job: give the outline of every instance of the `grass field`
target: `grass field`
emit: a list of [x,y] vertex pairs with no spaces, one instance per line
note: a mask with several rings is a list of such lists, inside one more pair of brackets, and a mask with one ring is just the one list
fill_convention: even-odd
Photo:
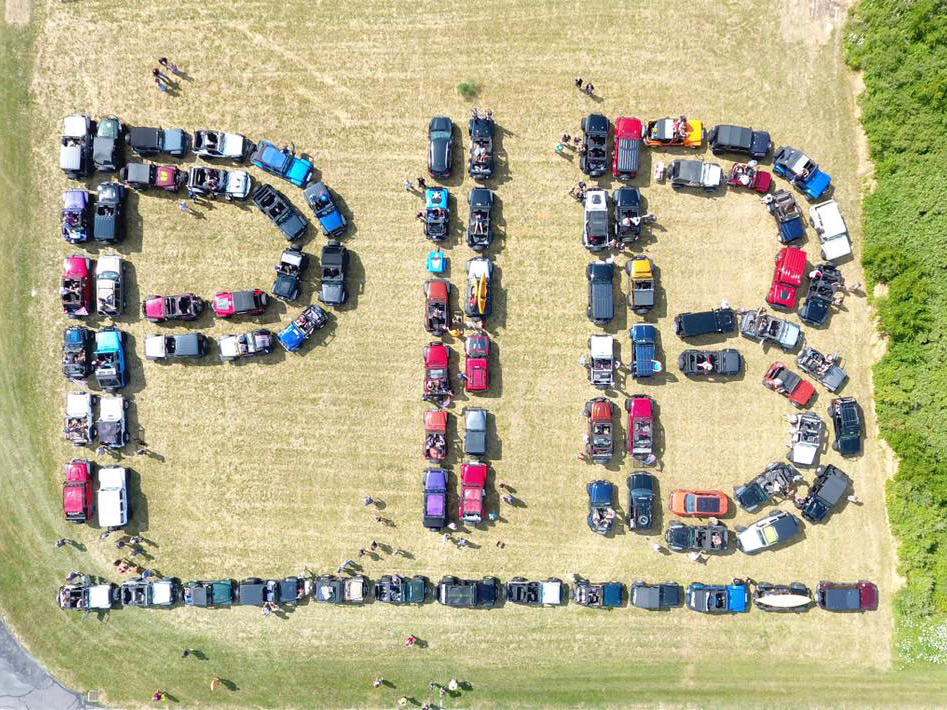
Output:
[[[5,125],[3,147],[4,211],[2,237],[13,291],[0,305],[3,456],[0,600],[6,618],[33,653],[76,689],[100,689],[107,704],[133,708],[163,687],[183,706],[389,706],[402,694],[425,702],[428,680],[466,679],[470,685],[449,706],[612,705],[644,704],[746,706],[792,696],[795,705],[943,705],[943,675],[891,670],[891,596],[898,584],[882,489],[894,465],[875,437],[869,367],[881,350],[864,299],[849,298],[828,329],[806,332],[820,351],[841,350],[872,435],[861,458],[843,463],[864,506],[849,506],[790,548],[749,558],[738,552],[698,566],[681,556],[658,556],[648,536],[595,537],[585,528],[585,482],[602,476],[623,485],[632,462],[620,459],[604,470],[575,461],[583,435],[582,404],[595,395],[577,362],[593,329],[586,318],[581,211],[565,192],[580,177],[577,164],[552,152],[557,138],[591,111],[647,117],[681,114],[766,128],[778,142],[806,148],[831,173],[859,254],[859,200],[866,168],[836,30],[843,17],[835,3],[706,3],[698,13],[658,3],[623,10],[606,3],[359,4],[186,3],[172,11],[150,3],[66,3],[34,8],[31,30],[4,29]],[[373,539],[410,554],[365,561],[365,573],[557,576],[716,582],[740,575],[777,582],[873,578],[883,591],[880,611],[862,616],[749,614],[721,620],[685,612],[506,609],[465,613],[430,604],[421,609],[301,607],[282,618],[261,619],[256,609],[115,612],[102,622],[57,611],[53,591],[72,568],[108,576],[117,551],[92,528],[66,529],[59,506],[60,465],[75,454],[58,431],[66,384],[58,371],[61,327],[54,285],[66,246],[57,240],[62,176],[54,161],[61,118],[74,112],[117,114],[130,123],[235,130],[309,152],[352,216],[352,301],[300,357],[277,354],[265,362],[223,367],[212,357],[193,365],[157,365],[132,357],[131,415],[155,456],[120,458],[133,472],[133,528],[146,538],[150,566],[182,578],[266,576],[331,570]],[[511,485],[524,506],[502,508],[497,524],[468,533],[475,549],[449,547],[419,524],[422,309],[424,241],[412,217],[420,201],[402,190],[402,180],[424,173],[426,120],[443,112],[463,124],[472,104],[493,109],[502,131],[496,180],[504,238],[493,248],[500,284],[489,330],[497,346],[493,390],[481,401],[494,413],[493,478]],[[757,307],[772,273],[776,226],[754,196],[730,191],[709,199],[650,184],[650,160],[676,156],[647,152],[639,185],[662,226],[639,249],[656,259],[665,296],[654,312],[668,373],[650,384],[627,382],[612,399],[647,390],[660,404],[662,497],[678,486],[731,489],[783,454],[788,403],[758,385],[763,369],[782,354],[731,337],[748,361],[745,378],[724,384],[686,382],[673,365],[684,344],[673,335],[671,315],[719,303]],[[196,217],[181,214],[170,197],[132,194],[129,203],[129,314],[117,321],[140,355],[147,327],[133,305],[145,294],[267,287],[284,240],[258,213],[216,203]],[[155,92],[149,70],[164,53],[189,74],[174,97]],[[460,284],[468,251],[457,222],[449,246],[454,284]],[[206,317],[192,326],[214,336],[252,328],[256,320],[227,324]],[[393,527],[380,527],[359,502],[367,492],[382,500]],[[591,100],[571,88],[575,74],[593,80],[602,99]],[[480,97],[466,103],[454,87],[466,79],[480,84]],[[261,320],[274,328],[297,310],[278,305]],[[471,180],[448,180],[462,209]],[[85,551],[51,545],[62,534],[79,539]],[[622,308],[609,333],[623,334],[629,323]],[[426,641],[426,648],[401,648],[408,632]],[[201,650],[207,660],[178,658],[183,646]],[[857,261],[843,267],[849,281],[863,281]],[[390,679],[397,689],[371,689],[375,674]],[[814,409],[824,415],[828,397],[820,390]],[[211,695],[213,675],[232,683]],[[324,238],[316,235],[305,249],[317,255]],[[29,63],[28,30],[38,38]],[[280,186],[300,206],[300,192]]]

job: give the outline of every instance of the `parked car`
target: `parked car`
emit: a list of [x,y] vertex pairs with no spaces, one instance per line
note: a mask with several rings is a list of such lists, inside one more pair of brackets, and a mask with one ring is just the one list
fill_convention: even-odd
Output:
[[467,316],[476,319],[484,320],[492,314],[492,286],[493,264],[487,257],[477,257],[467,261],[466,269],[466,287],[464,309]]
[[861,451],[862,425],[862,419],[859,406],[854,396],[832,399],[828,411],[833,424],[835,439],[832,448],[844,456],[858,455]]
[[785,511],[775,509],[743,530],[737,528],[736,541],[737,547],[745,553],[750,554],[782,544],[795,538],[802,532],[802,523],[796,516]]
[[291,353],[299,350],[307,339],[317,330],[323,328],[328,321],[328,314],[316,304],[308,306],[292,321],[277,334],[277,338],[284,349]]
[[408,604],[423,604],[427,599],[430,582],[427,577],[421,575],[405,576],[395,575],[384,575],[374,583],[374,599],[379,602],[401,605]]
[[83,446],[91,444],[97,434],[93,416],[93,407],[96,397],[86,392],[73,392],[67,393],[66,398],[64,420],[64,433],[66,440],[76,446]]
[[727,176],[726,182],[728,186],[745,188],[761,194],[764,194],[768,192],[772,183],[772,177],[771,173],[760,169],[755,165],[751,163],[735,163],[731,167]]
[[614,264],[607,262],[597,261],[589,264],[586,269],[586,275],[588,282],[588,297],[587,316],[595,325],[607,325],[614,316],[614,289],[613,285],[614,271]]
[[65,242],[71,244],[79,244],[87,242],[92,236],[92,204],[89,193],[83,189],[66,189],[63,194],[63,208],[61,212],[61,233]]
[[806,412],[795,415],[791,428],[791,446],[787,455],[790,461],[801,466],[808,466],[813,465],[821,450],[822,444],[822,436],[825,426],[822,420],[815,414],[811,412]]
[[611,237],[609,226],[609,218],[607,194],[605,190],[596,188],[587,190],[584,205],[584,219],[583,246],[591,252],[595,253],[606,249]]
[[128,127],[128,144],[135,153],[140,156],[149,156],[164,153],[177,157],[182,157],[187,154],[190,144],[190,134],[180,129],[163,129],[159,127]]
[[146,336],[144,344],[144,352],[147,360],[164,360],[170,358],[196,358],[205,357],[207,350],[207,343],[206,336],[201,333],[187,333],[176,335],[152,335]]
[[615,146],[612,167],[612,173],[615,178],[621,180],[628,180],[637,177],[640,160],[640,147],[642,135],[642,124],[639,119],[632,117],[617,117],[614,124],[614,135]]
[[848,378],[847,374],[838,364],[841,358],[837,353],[827,356],[811,347],[806,347],[801,350],[796,359],[797,364],[802,371],[811,376],[831,392],[837,392]]
[[513,577],[506,585],[506,600],[511,603],[529,606],[555,606],[562,605],[567,591],[566,585],[560,580],[556,578],[550,578],[546,580],[529,581],[522,577]]
[[844,280],[840,271],[830,264],[826,263],[816,266],[811,275],[805,300],[799,311],[799,318],[806,324],[816,326],[824,325],[828,320],[833,303],[833,297],[836,292],[844,289]]
[[464,392],[481,392],[489,390],[490,384],[490,368],[489,364],[490,348],[490,339],[484,332],[466,337],[464,343],[465,356],[464,377]]
[[255,147],[246,137],[240,134],[208,130],[198,130],[194,132],[193,145],[193,151],[198,157],[218,159],[222,158],[229,159],[237,163],[242,163]]
[[295,607],[301,599],[310,595],[309,582],[301,577],[292,576],[281,579],[270,579],[265,581],[263,593],[264,602],[274,603],[283,606]]
[[87,459],[74,459],[64,466],[64,480],[62,489],[63,509],[65,520],[72,523],[80,524],[90,521],[94,514],[95,509],[92,485],[94,474],[94,463]]
[[94,333],[88,329],[80,326],[70,326],[64,330],[63,337],[62,370],[67,379],[78,382],[86,379],[92,373],[92,347],[94,339]]
[[629,290],[627,300],[629,308],[638,315],[644,315],[653,308],[655,302],[656,276],[652,260],[648,257],[643,255],[633,255],[626,263],[624,268],[629,278]]
[[776,497],[788,498],[797,484],[803,481],[803,477],[795,468],[782,462],[774,462],[767,465],[764,470],[748,483],[734,487],[733,498],[741,508],[748,512],[753,513]]
[[96,307],[99,314],[112,318],[116,318],[124,312],[126,305],[126,296],[124,288],[124,275],[125,267],[121,258],[115,254],[101,254],[96,262],[95,271],[96,295]]
[[582,172],[591,177],[600,177],[608,171],[608,145],[609,119],[602,114],[594,113],[583,118],[581,124],[583,135],[583,146],[584,150],[580,152],[580,158],[579,167]]
[[729,348],[716,351],[689,349],[684,350],[678,358],[678,366],[681,372],[689,377],[709,377],[713,375],[738,375],[742,369],[743,359],[737,350]]
[[636,462],[642,465],[651,466],[657,461],[654,452],[654,402],[648,395],[636,394],[625,400],[625,409],[628,414],[628,434],[626,438],[628,452]]
[[485,515],[486,482],[488,474],[488,465],[477,460],[465,462],[461,466],[460,484],[461,486],[458,504],[458,520],[463,523],[477,525],[483,522]]
[[815,479],[809,487],[807,495],[800,505],[801,516],[810,523],[820,523],[826,521],[839,501],[849,488],[852,481],[838,468],[831,464],[824,466],[820,466]]
[[424,327],[426,331],[437,336],[443,335],[450,326],[450,313],[449,304],[451,288],[450,282],[444,279],[428,279],[424,283],[425,306]]
[[683,313],[676,315],[674,319],[675,333],[682,338],[718,333],[729,333],[734,331],[736,322],[734,311],[729,308],[721,308],[708,311],[693,313]]
[[441,342],[433,341],[423,348],[424,369],[424,387],[422,399],[438,406],[446,406],[450,401],[453,395],[449,374],[449,360],[450,350]]
[[253,191],[251,198],[252,202],[280,231],[288,241],[294,241],[304,237],[308,227],[306,220],[284,195],[268,184],[262,184]]
[[186,582],[183,589],[183,598],[185,606],[206,607],[215,607],[230,606],[235,599],[235,581],[227,579],[222,580],[208,581],[199,580]]
[[465,408],[463,412],[464,420],[464,453],[473,456],[483,456],[487,454],[487,435],[488,413],[486,409],[478,408]]
[[796,241],[804,235],[805,226],[802,213],[793,195],[786,190],[778,190],[771,194],[764,195],[761,199],[768,210],[776,219],[778,227],[778,238],[781,243],[786,244]]
[[74,179],[86,177],[91,174],[93,167],[92,155],[93,149],[93,138],[95,131],[95,124],[90,117],[78,114],[68,116],[64,118],[60,149],[60,166],[67,177]]
[[252,178],[248,172],[241,170],[233,170],[229,171],[214,167],[200,165],[202,166],[192,166],[187,173],[187,187],[189,191],[202,196],[213,198],[220,196],[228,200],[245,200],[249,197],[253,183]]
[[668,168],[667,176],[672,188],[679,189],[686,187],[701,188],[708,192],[716,191],[724,182],[722,169],[718,164],[705,162],[698,160],[679,160],[672,161]]
[[663,370],[661,363],[656,360],[656,340],[657,330],[654,325],[646,323],[637,323],[629,331],[629,336],[631,343],[631,360],[628,366],[634,378],[649,378]]
[[723,492],[712,490],[697,490],[677,489],[670,494],[668,506],[670,511],[676,515],[683,517],[706,517],[725,516],[729,510],[729,499]]
[[308,266],[309,256],[296,247],[287,247],[281,254],[280,261],[273,267],[276,274],[272,290],[274,297],[287,302],[295,301],[299,297],[300,289],[300,281]]
[[661,610],[682,606],[684,597],[684,591],[680,584],[670,582],[655,584],[650,584],[640,580],[634,582],[630,588],[630,602],[633,607],[651,610]]
[[320,260],[321,272],[319,300],[326,305],[335,306],[343,305],[347,301],[346,276],[349,259],[348,249],[336,240],[330,240],[322,248]]
[[633,243],[641,236],[642,226],[654,221],[653,215],[643,213],[642,198],[640,191],[637,187],[623,186],[612,192],[614,231],[615,238],[624,245],[629,245]]
[[593,335],[588,339],[589,353],[588,371],[590,383],[595,387],[602,390],[612,388],[615,383],[614,372],[618,369],[619,363],[614,354],[614,337],[609,335]]
[[428,133],[428,171],[431,176],[437,178],[449,177],[452,171],[453,163],[453,124],[450,118],[446,116],[436,116],[429,122]]
[[570,591],[570,597],[573,602],[579,605],[596,608],[616,608],[622,605],[624,594],[624,585],[619,581],[601,582],[591,582],[587,580],[577,580]]
[[493,176],[494,168],[494,145],[493,141],[495,129],[495,123],[492,117],[481,115],[470,118],[468,125],[468,134],[470,141],[470,152],[468,164],[468,172],[470,177],[476,180],[488,180]]
[[235,596],[235,603],[244,606],[255,606],[262,607],[265,603],[265,584],[263,580],[257,577],[251,577],[245,579],[238,583]]
[[305,188],[311,178],[314,166],[310,160],[296,156],[294,152],[285,147],[281,149],[269,141],[260,140],[250,154],[250,160],[253,165],[266,172],[281,178],[300,188]]
[[364,575],[356,575],[348,577],[340,577],[333,575],[321,575],[314,579],[312,597],[315,602],[338,604],[360,604],[364,601],[366,592],[370,590],[368,578]]
[[424,235],[434,243],[439,243],[448,237],[450,224],[450,198],[448,189],[439,186],[425,189],[424,231]]
[[796,304],[796,290],[800,285],[806,270],[806,254],[802,249],[794,247],[783,247],[776,256],[774,274],[769,292],[766,297],[766,302],[776,308],[792,310]]
[[127,473],[124,467],[105,467],[98,470],[97,506],[99,527],[113,529],[124,527],[128,522],[130,516],[127,486]]
[[489,247],[493,240],[492,212],[494,201],[494,194],[488,188],[477,187],[472,189],[468,195],[469,212],[468,225],[466,239],[468,246],[480,254]]
[[636,471],[627,477],[626,482],[628,489],[627,523],[629,528],[637,530],[649,530],[653,527],[655,494],[656,488],[656,478],[651,474],[641,471]]
[[105,182],[99,184],[97,188],[97,195],[94,209],[93,228],[93,236],[96,241],[111,244],[120,243],[125,237],[124,210],[124,204],[127,192],[124,186],[116,182]]
[[124,139],[126,130],[124,124],[115,116],[107,116],[99,121],[93,141],[93,165],[100,172],[115,172],[124,161]]
[[107,395],[99,398],[99,416],[96,426],[98,437],[101,444],[111,450],[120,450],[129,442],[130,436],[127,426],[126,413],[128,406],[128,402],[122,395]]
[[709,553],[723,552],[728,549],[730,531],[723,524],[693,525],[688,525],[675,520],[670,522],[665,532],[665,540],[671,550],[676,552],[695,551]]
[[766,387],[780,394],[786,398],[797,408],[807,407],[814,393],[814,387],[808,382],[786,368],[782,363],[777,361],[770,366],[764,376],[762,384]]
[[584,415],[587,419],[587,433],[586,452],[593,463],[607,464],[613,457],[615,433],[613,420],[615,408],[611,401],[604,397],[598,397],[586,402],[584,409]]
[[259,315],[264,312],[269,302],[269,296],[260,289],[239,291],[224,291],[216,293],[212,303],[212,307],[217,317],[224,318],[242,315]]
[[142,303],[142,315],[149,321],[153,323],[160,323],[170,320],[192,321],[199,317],[204,309],[204,300],[192,293],[187,293],[170,296],[148,295]]
[[743,313],[740,320],[740,333],[745,337],[762,343],[773,342],[783,349],[788,350],[794,349],[799,343],[802,337],[802,332],[799,326],[787,320],[773,317],[765,312],[765,307],[761,308],[755,311],[748,310]]
[[757,160],[765,158],[773,147],[769,132],[761,131],[755,131],[749,128],[727,124],[720,124],[713,127],[708,134],[708,142],[713,153],[717,155],[729,152],[746,154]]
[[818,199],[828,190],[831,180],[830,176],[820,170],[818,165],[800,150],[787,146],[783,146],[776,149],[773,159],[773,170],[779,176],[790,181],[796,189],[803,193],[810,200]]
[[794,582],[788,585],[773,584],[765,582],[758,582],[755,586],[753,594],[753,602],[759,609],[769,612],[784,612],[798,613],[807,611],[811,606],[813,602],[812,594],[808,587],[799,582]]
[[818,607],[827,611],[842,612],[857,612],[869,610],[876,610],[878,606],[878,590],[875,584],[866,580],[861,580],[855,583],[839,583],[827,581],[819,581],[816,592],[816,602]]
[[176,578],[170,577],[155,579],[139,577],[122,582],[120,589],[120,599],[123,606],[144,608],[157,607],[171,607],[181,598],[182,592],[180,581]]
[[422,454],[428,461],[437,462],[441,461],[447,456],[448,441],[447,437],[448,411],[441,409],[434,409],[423,412],[424,434],[424,442],[422,448]]
[[705,130],[701,121],[688,119],[683,115],[677,118],[667,117],[650,121],[647,124],[643,139],[644,143],[650,147],[671,147],[675,146],[694,147],[700,147],[703,143],[705,136]]
[[588,496],[588,507],[587,524],[594,533],[604,535],[612,530],[616,516],[616,512],[614,508],[615,486],[610,482],[602,480],[588,482],[586,489]]
[[726,585],[712,585],[700,583],[694,583],[688,586],[686,604],[689,609],[702,613],[714,614],[735,613],[742,613],[749,610],[749,586],[742,579],[734,579],[732,584]]
[[810,207],[809,212],[810,221],[818,236],[821,246],[821,257],[830,263],[851,255],[851,246],[846,226],[838,205],[833,199]]
[[93,369],[98,386],[107,391],[111,391],[123,388],[127,383],[127,368],[124,348],[125,342],[125,335],[113,326],[109,326],[98,331],[95,335],[95,347],[93,353]]
[[257,329],[252,331],[236,335],[232,334],[221,336],[217,339],[218,345],[218,350],[221,361],[228,362],[247,357],[266,355],[273,351],[275,342],[275,335],[269,329]]
[[323,182],[317,182],[305,189],[304,194],[306,200],[320,224],[325,236],[334,239],[342,236],[347,230],[347,221],[336,204],[331,192]]
[[423,512],[423,525],[430,530],[439,531],[448,524],[447,501],[447,473],[443,468],[433,467],[426,469],[424,473],[423,490],[424,505]]
[[118,595],[119,590],[118,585],[111,583],[104,583],[100,584],[68,584],[60,587],[57,594],[57,602],[62,610],[80,610],[85,612],[110,610],[119,600]]
[[437,590],[437,598],[439,603],[446,606],[465,608],[490,608],[496,605],[502,592],[502,585],[496,577],[485,577],[481,580],[463,580],[453,576],[444,576],[438,585]]

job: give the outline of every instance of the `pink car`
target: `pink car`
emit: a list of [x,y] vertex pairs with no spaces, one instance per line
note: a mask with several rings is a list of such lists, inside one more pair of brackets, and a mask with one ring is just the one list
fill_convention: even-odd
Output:
[[72,255],[64,258],[60,292],[61,303],[64,314],[72,318],[78,318],[90,315],[92,298],[91,263],[89,257],[78,255]]
[[485,487],[488,471],[487,465],[478,461],[472,461],[463,464],[461,468],[461,493],[458,508],[458,516],[461,521],[476,524],[482,523],[484,510]]
[[236,315],[258,315],[263,313],[269,301],[268,295],[260,289],[230,292],[220,292],[215,295],[212,303],[212,307],[217,317],[226,318]]
[[202,299],[191,293],[168,296],[150,295],[142,302],[142,315],[151,322],[159,323],[169,320],[178,320],[187,321],[196,319],[203,312],[204,304]]
[[488,390],[490,385],[489,357],[490,343],[489,337],[485,334],[467,336],[465,343],[465,392],[479,392]]

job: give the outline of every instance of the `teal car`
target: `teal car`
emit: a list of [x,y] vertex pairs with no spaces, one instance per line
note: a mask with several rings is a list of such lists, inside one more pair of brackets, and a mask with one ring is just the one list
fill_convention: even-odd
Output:
[[311,178],[314,167],[312,162],[306,159],[297,157],[287,148],[280,149],[270,141],[260,141],[250,156],[251,164],[267,172],[282,178],[299,187],[305,187]]
[[104,328],[95,334],[95,345],[92,362],[97,383],[103,389],[109,391],[117,390],[125,387],[127,383],[127,366],[124,348],[125,335],[113,326]]

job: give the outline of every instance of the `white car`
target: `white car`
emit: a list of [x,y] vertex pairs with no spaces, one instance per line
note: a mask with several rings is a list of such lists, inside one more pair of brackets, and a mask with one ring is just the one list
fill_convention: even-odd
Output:
[[822,436],[825,426],[819,415],[809,412],[794,415],[792,434],[792,446],[788,455],[789,460],[800,466],[810,466],[814,464],[821,448]]
[[606,248],[610,239],[607,191],[600,189],[589,189],[586,194],[585,203],[585,224],[583,238],[583,245],[592,252],[600,251]]
[[129,442],[129,435],[126,424],[126,412],[128,405],[127,401],[122,395],[102,396],[99,402],[99,417],[97,423],[98,438],[102,445],[114,450],[123,448]]
[[99,526],[103,528],[119,528],[124,526],[128,523],[129,513],[126,469],[122,467],[108,467],[99,469],[98,476],[97,504]]
[[124,270],[124,265],[121,258],[114,254],[103,254],[97,259],[94,272],[95,280],[97,309],[100,314],[111,317],[117,317],[123,313],[125,306],[125,298],[123,278]]
[[614,374],[619,364],[614,355],[615,349],[613,336],[607,335],[594,335],[589,338],[590,363],[588,362],[590,383],[598,389],[607,389],[613,387],[615,379]]
[[193,151],[197,156],[215,158],[228,158],[237,162],[243,162],[252,149],[250,143],[246,137],[240,134],[219,131],[199,130],[194,133]]
[[851,254],[851,247],[846,226],[838,205],[833,199],[810,207],[809,211],[810,221],[817,233],[821,244],[821,253],[823,258],[831,262]]
[[774,509],[767,516],[756,521],[744,529],[737,528],[736,542],[738,547],[745,553],[750,554],[782,543],[795,537],[801,533],[802,529],[801,521],[794,515],[785,511]]
[[60,167],[68,177],[75,179],[87,176],[92,172],[92,151],[93,135],[95,130],[93,122],[88,116],[76,114],[68,116],[64,120],[60,151]]
[[225,362],[232,361],[240,358],[268,354],[272,352],[275,344],[275,337],[271,331],[264,329],[260,329],[238,335],[231,334],[219,337],[217,341],[220,359]]
[[93,410],[94,396],[86,392],[71,392],[67,394],[64,421],[64,433],[67,440],[77,446],[83,446],[91,443],[95,437],[96,431],[93,421]]

